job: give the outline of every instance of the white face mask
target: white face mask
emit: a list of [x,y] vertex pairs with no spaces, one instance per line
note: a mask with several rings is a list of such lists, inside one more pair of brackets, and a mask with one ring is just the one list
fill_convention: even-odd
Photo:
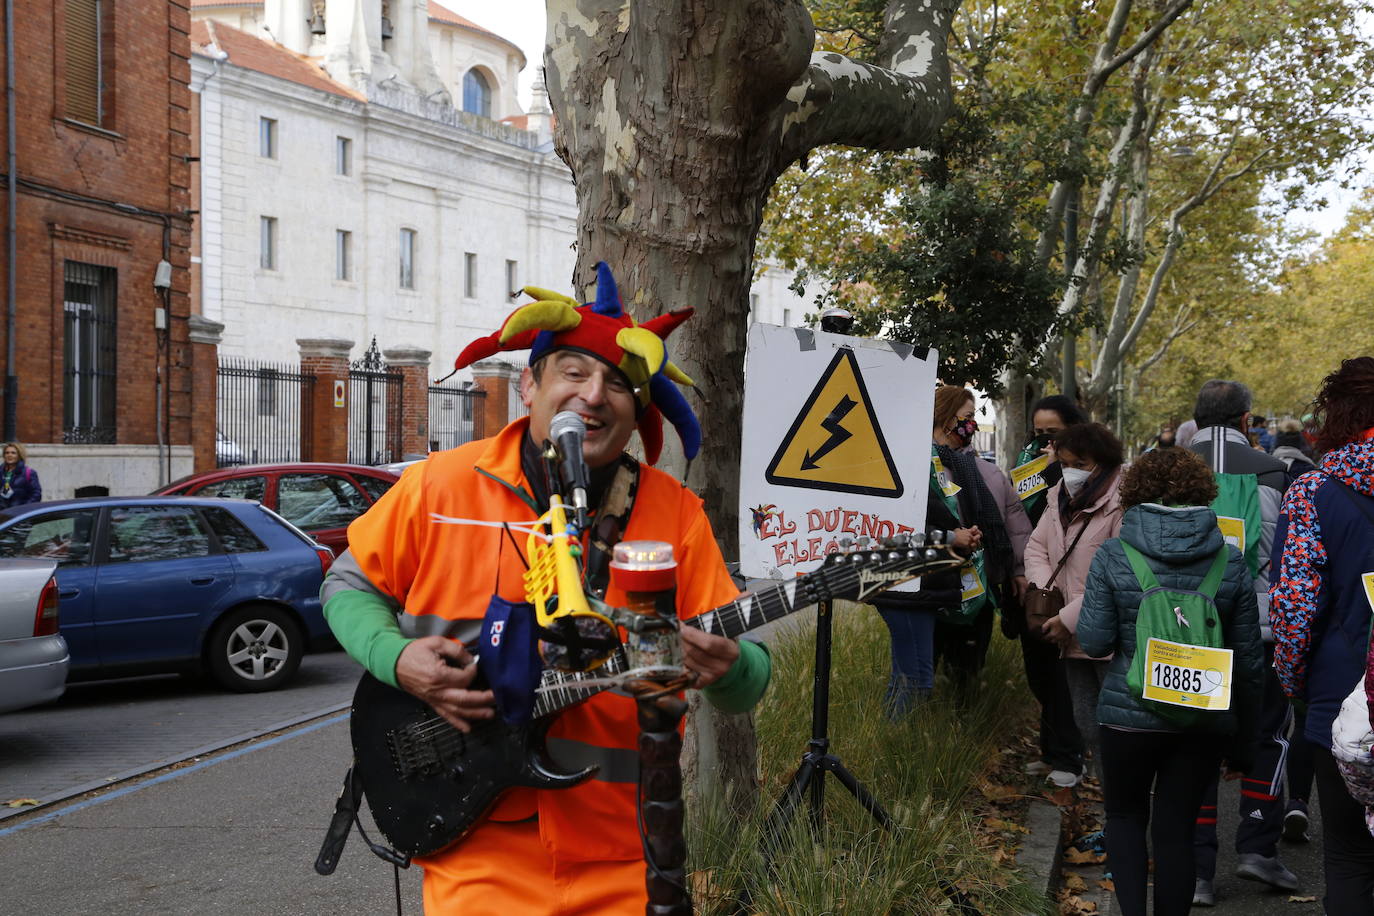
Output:
[[1064,485],[1071,497],[1077,496],[1091,475],[1093,471],[1075,468],[1062,468],[1062,474]]

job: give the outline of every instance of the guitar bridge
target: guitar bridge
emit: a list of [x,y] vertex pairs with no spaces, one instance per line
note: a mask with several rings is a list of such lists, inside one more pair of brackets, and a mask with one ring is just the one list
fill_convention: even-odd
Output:
[[461,755],[463,751],[463,736],[454,729],[445,727],[441,720],[436,719],[410,723],[387,732],[386,741],[396,773],[402,781],[439,775],[446,768],[445,749],[439,745],[445,742],[457,745],[446,750]]

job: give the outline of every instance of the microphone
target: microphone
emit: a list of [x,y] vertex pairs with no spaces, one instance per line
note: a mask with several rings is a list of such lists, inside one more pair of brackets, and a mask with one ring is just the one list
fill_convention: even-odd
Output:
[[587,521],[589,476],[583,455],[583,444],[587,428],[581,417],[574,411],[564,411],[555,415],[550,424],[550,436],[556,445],[561,457],[561,470],[564,481],[571,491],[571,502],[575,512],[579,530],[585,530]]

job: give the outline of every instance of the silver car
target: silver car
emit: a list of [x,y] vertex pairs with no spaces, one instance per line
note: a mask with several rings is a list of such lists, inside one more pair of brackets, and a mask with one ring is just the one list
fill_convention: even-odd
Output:
[[58,631],[58,591],[54,574],[57,564],[54,559],[32,558],[0,559],[0,713],[48,702],[61,696],[65,688],[70,658],[66,642]]

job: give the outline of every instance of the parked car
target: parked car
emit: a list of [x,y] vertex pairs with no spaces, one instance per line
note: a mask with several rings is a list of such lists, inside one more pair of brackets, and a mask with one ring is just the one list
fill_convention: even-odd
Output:
[[245,456],[241,448],[231,439],[216,428],[216,461],[219,466],[224,467],[244,464]]
[[154,495],[189,495],[257,500],[338,554],[347,548],[347,525],[364,512],[399,479],[399,474],[369,466],[326,463],[283,463],[239,466],[214,470],[184,477],[156,491]]
[[0,560],[0,714],[50,701],[62,696],[69,670],[69,652],[66,642],[59,633],[58,587],[54,575],[57,565],[53,559],[26,559]]
[[71,652],[71,680],[168,671],[209,672],[223,687],[252,693],[279,688],[293,677],[305,651],[333,643],[318,600],[323,577],[334,553],[268,509],[252,501],[191,497],[101,497],[23,505],[0,511],[0,557],[41,557],[56,563],[55,581],[61,608],[60,631]]

